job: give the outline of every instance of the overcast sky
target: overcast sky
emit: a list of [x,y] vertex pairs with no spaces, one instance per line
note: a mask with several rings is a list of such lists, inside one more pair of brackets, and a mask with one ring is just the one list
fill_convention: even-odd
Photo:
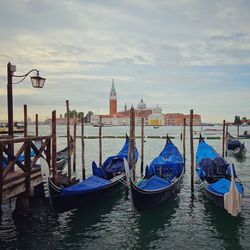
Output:
[[0,0],[0,120],[7,118],[6,77],[6,65],[9,61],[17,66],[17,74],[23,74],[34,68],[40,69],[40,75],[47,79],[43,89],[33,89],[29,79],[14,87],[14,119],[23,119],[23,104],[28,104],[29,116],[33,118],[38,112],[42,120],[51,116],[51,111],[56,109],[58,114],[65,112],[65,100],[69,99],[71,109],[86,112],[91,110],[95,113],[109,113],[108,100],[112,81],[114,77],[118,100],[118,110],[124,109],[124,104],[136,106],[142,97],[148,107],[160,106],[164,113],[176,112],[187,113],[192,109],[201,115],[204,122],[220,122],[224,119],[233,120],[235,115],[250,117],[250,0],[214,0],[209,1],[195,0],[128,0],[124,1],[114,0],[52,0]]

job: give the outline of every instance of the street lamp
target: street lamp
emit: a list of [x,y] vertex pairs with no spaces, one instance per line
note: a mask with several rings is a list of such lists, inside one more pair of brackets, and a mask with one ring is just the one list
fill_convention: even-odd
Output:
[[[36,72],[36,75],[31,77],[32,86],[35,88],[43,88],[44,84],[46,79],[42,77],[39,76],[39,72],[37,69],[33,69],[31,70],[27,73],[23,75],[14,75],[14,73],[16,70],[16,65],[13,65],[9,62],[7,65],[7,92],[8,112],[8,134],[11,136],[13,136],[13,98],[12,85],[15,84],[21,83],[24,79],[25,80],[28,75],[32,72]],[[21,80],[17,82],[13,82],[12,79],[13,77],[18,78],[22,78]]]

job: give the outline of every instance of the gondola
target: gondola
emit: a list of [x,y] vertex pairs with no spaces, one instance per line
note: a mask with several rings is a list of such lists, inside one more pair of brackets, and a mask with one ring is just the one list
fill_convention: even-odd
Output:
[[245,132],[241,135],[239,135],[239,138],[248,139],[250,139],[250,131],[246,131],[248,130],[244,131]]
[[229,133],[227,133],[227,149],[230,154],[236,157],[241,158],[245,157],[246,153],[246,149],[244,143],[241,142],[234,137]]
[[[63,170],[65,167],[67,163],[68,159],[68,146],[65,147],[65,148],[57,152],[57,170]],[[73,153],[74,145],[74,141],[72,135],[70,138],[70,150],[72,156]]]
[[196,172],[199,178],[207,196],[218,206],[226,209],[228,205],[225,201],[233,188],[233,195],[235,195],[235,207],[237,202],[239,202],[238,207],[239,211],[241,206],[241,201],[244,194],[244,189],[242,184],[236,174],[235,168],[233,164],[230,164],[214,150],[214,148],[207,144],[201,136],[200,137],[196,155]]
[[131,194],[132,200],[134,206],[137,210],[141,210],[149,208],[160,205],[163,202],[167,200],[170,196],[174,195],[179,191],[181,182],[184,172],[184,160],[176,146],[172,143],[169,137],[167,136],[166,143],[161,153],[152,161],[150,165],[146,167],[145,176],[140,182],[134,183],[130,177]]
[[[117,155],[108,157],[101,166],[97,167],[97,165],[93,160],[92,164],[92,168],[93,174],[86,179],[76,184],[72,185],[68,187],[58,187],[49,177],[49,182],[50,196],[52,203],[57,212],[62,212],[76,208],[81,207],[87,206],[94,203],[98,203],[102,199],[108,196],[112,196],[114,191],[118,188],[125,178],[124,158],[128,160],[128,155],[129,139],[126,135],[126,140],[124,146]],[[136,161],[138,158],[138,153],[136,149]]]

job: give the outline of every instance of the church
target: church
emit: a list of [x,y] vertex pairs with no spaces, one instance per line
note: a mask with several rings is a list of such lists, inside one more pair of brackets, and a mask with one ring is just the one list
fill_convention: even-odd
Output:
[[[135,109],[135,125],[141,125],[141,118],[144,118],[144,124],[151,126],[159,126],[166,125],[179,126],[183,125],[184,118],[186,118],[186,122],[188,125],[189,121],[190,115],[186,115],[178,113],[172,113],[162,114],[162,109],[158,105],[154,108],[147,108],[146,102],[144,102],[142,98]],[[130,111],[127,107],[127,105],[125,105],[124,111],[117,112],[117,95],[114,82],[114,79],[112,79],[112,83],[109,100],[109,114],[101,115],[102,119],[103,126],[128,126],[130,123]],[[197,125],[201,125],[201,116],[197,114],[193,114],[193,124],[199,126]],[[100,115],[93,115],[91,118],[91,122],[94,126],[98,126],[100,119]]]

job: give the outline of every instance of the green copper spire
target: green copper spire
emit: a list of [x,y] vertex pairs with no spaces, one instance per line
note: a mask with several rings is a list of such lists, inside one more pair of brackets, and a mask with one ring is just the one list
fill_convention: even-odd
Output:
[[116,92],[114,83],[114,79],[112,79],[112,85],[110,93],[110,97],[112,98],[116,98]]
[[112,91],[116,92],[115,91],[114,78],[113,80],[112,78],[112,86],[111,91]]

